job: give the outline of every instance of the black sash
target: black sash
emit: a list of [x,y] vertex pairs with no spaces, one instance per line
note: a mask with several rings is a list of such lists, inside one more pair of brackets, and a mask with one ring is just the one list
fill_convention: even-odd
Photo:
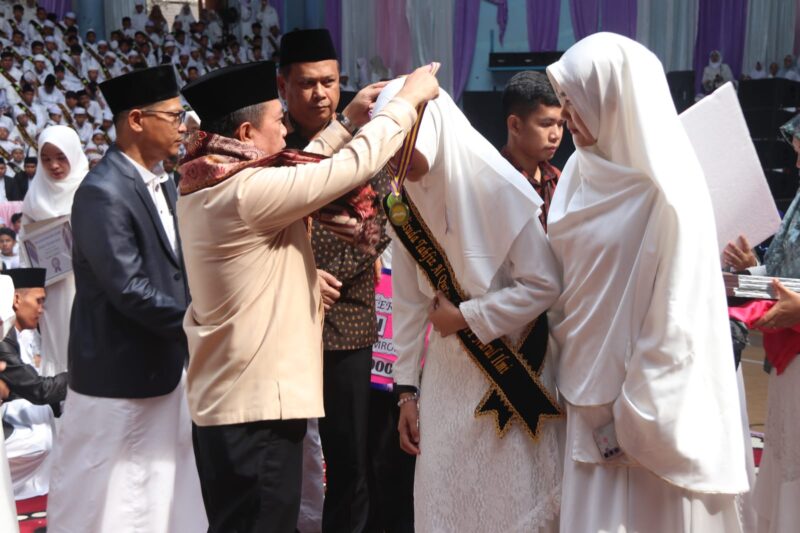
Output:
[[12,75],[0,66],[0,74],[8,80],[17,94],[22,98],[22,90],[18,82],[11,76]]
[[17,128],[24,141],[31,147],[38,152],[38,146],[36,142],[30,135],[25,128],[21,128],[18,124]]
[[62,111],[63,117],[67,122],[70,127],[75,128],[74,120],[70,111],[65,104],[58,103],[57,105]]
[[[518,347],[512,347],[503,337],[486,344],[482,343],[470,329],[463,329],[456,334],[463,347],[490,383],[489,389],[475,409],[475,416],[494,414],[498,436],[502,437],[511,425],[511,421],[516,417],[520,420],[531,438],[537,440],[543,419],[561,417],[562,413],[558,404],[538,379],[543,365],[548,341],[547,314],[542,314],[529,327]],[[420,216],[417,209],[406,194],[405,200],[411,210],[406,223],[394,228],[397,235],[435,290],[440,290],[456,307],[467,298],[455,277],[449,262],[442,249]],[[388,207],[384,201],[384,208],[389,216]]]
[[38,125],[37,121],[37,117],[33,111],[23,102],[19,102],[17,105],[19,106],[33,123]]
[[79,79],[84,86],[88,86],[89,83],[87,79],[83,78],[80,72],[78,72],[77,68],[69,62],[65,60],[60,61],[64,67],[72,73],[75,77]]
[[42,26],[36,21],[35,20],[31,20],[30,22],[34,27],[39,34],[44,37],[44,30]]

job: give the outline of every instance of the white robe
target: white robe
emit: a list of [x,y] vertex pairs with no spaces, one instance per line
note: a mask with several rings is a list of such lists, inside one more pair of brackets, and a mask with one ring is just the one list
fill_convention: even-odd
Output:
[[[544,312],[559,292],[558,271],[538,217],[541,201],[530,185],[468,122],[444,90],[436,100],[429,102],[423,117],[416,146],[429,163],[430,171],[420,182],[406,184],[407,192],[448,258],[455,276],[468,298],[459,306],[471,330],[485,343],[506,335],[513,344],[527,324]],[[563,419],[543,419],[535,441],[517,419],[500,439],[493,415],[476,417],[474,412],[491,385],[454,336],[443,338],[434,332],[431,337],[420,389],[420,454],[417,458],[414,488],[415,529],[427,532],[484,531],[520,532],[556,530],[560,489]],[[427,321],[427,309],[435,293],[402,244],[398,243],[393,249],[393,339],[398,359],[393,370],[397,384],[417,386]],[[539,378],[550,392],[554,392],[552,370],[546,363]],[[376,105],[377,110],[403,83],[396,81],[387,86]]]
[[[563,292],[549,312],[553,345],[559,352],[558,388],[567,404],[567,441],[564,474],[561,532],[570,533],[603,531],[669,533],[678,531],[733,532],[742,530],[734,496],[748,489],[741,413],[711,204],[696,157],[674,109],[660,62],[642,46],[616,34],[598,33],[579,42],[547,70],[558,95],[572,104],[597,143],[587,149],[579,147],[564,169],[548,214],[548,236],[563,273]],[[610,459],[602,457],[593,433],[602,427],[615,435],[622,453]]]
[[50,494],[48,501],[48,533],[121,532],[144,531],[148,533],[205,532],[208,527],[192,447],[191,422],[186,401],[184,375],[176,388],[167,395],[142,399],[119,399],[87,396],[68,390],[58,441],[54,452]]

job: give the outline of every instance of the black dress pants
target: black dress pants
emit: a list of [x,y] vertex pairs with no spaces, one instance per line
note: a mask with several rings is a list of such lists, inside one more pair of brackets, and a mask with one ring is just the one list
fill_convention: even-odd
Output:
[[327,468],[326,473],[327,487],[323,510],[322,533],[360,533],[365,531],[369,511],[368,490],[367,437],[369,410],[372,346],[363,349],[324,351],[323,373],[325,417],[318,420],[322,446]]
[[193,427],[193,443],[204,503],[209,522],[209,533],[294,533],[299,513],[302,473],[302,447],[307,425],[306,419],[264,421],[220,426]]
[[393,393],[372,389],[370,394],[369,435],[368,441],[369,451],[369,516],[367,529],[368,533],[414,533],[414,520],[413,491],[415,464],[415,456],[406,453],[399,447],[399,433],[397,429],[400,410],[396,404],[397,399]]

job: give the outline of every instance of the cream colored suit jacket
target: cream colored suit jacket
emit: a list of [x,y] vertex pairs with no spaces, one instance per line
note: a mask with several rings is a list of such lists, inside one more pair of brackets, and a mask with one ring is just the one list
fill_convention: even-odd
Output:
[[[216,185],[178,198],[177,214],[192,301],[183,320],[189,346],[188,399],[192,418],[199,426],[221,425],[266,420],[320,417],[324,415],[322,393],[322,333],[323,313],[314,258],[304,217],[370,179],[400,147],[405,136],[416,120],[416,111],[406,101],[395,99],[334,156],[317,164],[274,168],[247,169]],[[335,122],[308,149],[317,153],[332,154],[350,138],[342,127]]]

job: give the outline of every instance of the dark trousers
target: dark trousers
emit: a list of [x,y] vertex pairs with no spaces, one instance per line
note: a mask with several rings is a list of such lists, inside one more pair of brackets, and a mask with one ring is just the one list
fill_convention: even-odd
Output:
[[193,426],[193,443],[204,503],[209,522],[209,533],[294,533],[299,513],[302,472],[302,446],[307,424],[306,419],[266,421],[209,427]]
[[367,531],[371,533],[414,533],[413,485],[414,481],[415,457],[404,452],[399,445],[398,421],[399,411],[394,394],[373,389],[370,394],[369,433],[368,443],[369,449],[369,515]]
[[323,533],[359,533],[365,530],[369,509],[368,492],[367,439],[369,408],[372,347],[357,350],[325,351],[323,371],[325,417],[319,420],[320,437],[326,464],[327,487],[323,510]]

